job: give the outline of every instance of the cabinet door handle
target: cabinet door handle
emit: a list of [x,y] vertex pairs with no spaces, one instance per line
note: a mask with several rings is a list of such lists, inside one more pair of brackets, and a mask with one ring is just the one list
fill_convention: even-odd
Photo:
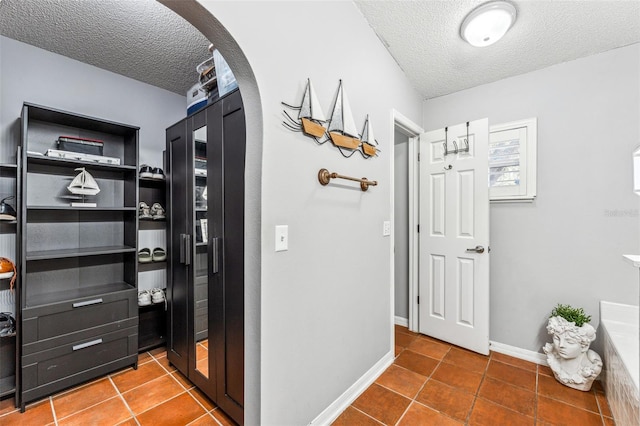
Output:
[[184,264],[185,248],[184,239],[185,241],[185,234],[180,234],[179,255],[179,260],[181,264]]
[[88,342],[72,346],[72,350],[75,351],[82,349],[100,344],[104,341],[102,340],[104,339],[101,338]]
[[76,308],[91,305],[103,303],[103,299],[101,298],[97,298],[99,299],[95,299],[79,302],[73,303],[73,308]]
[[185,259],[184,264],[186,265],[190,265],[191,263],[191,235],[189,234],[185,234],[184,247],[185,245],[184,254],[185,252],[184,259]]
[[191,234],[180,234],[180,263],[187,265],[191,264]]
[[212,273],[215,273],[214,274],[219,272],[219,248],[220,238],[212,238]]

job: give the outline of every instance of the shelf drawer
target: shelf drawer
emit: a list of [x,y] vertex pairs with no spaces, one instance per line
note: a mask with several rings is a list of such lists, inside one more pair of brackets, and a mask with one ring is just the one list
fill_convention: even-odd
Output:
[[[131,327],[87,339],[78,340],[62,346],[28,355],[22,356],[22,391],[28,395],[28,391],[40,388],[45,394],[76,384],[100,374],[99,370],[114,370],[114,363],[122,362],[122,366],[135,364],[137,359],[137,327]],[[38,394],[42,392],[34,392]]]
[[23,310],[22,340],[24,345],[23,353],[32,353],[63,344],[74,339],[74,333],[85,331],[85,334],[94,335],[100,332],[106,332],[116,329],[137,325],[138,308],[137,303],[137,294],[135,289],[112,293],[102,294],[34,308],[28,308]]

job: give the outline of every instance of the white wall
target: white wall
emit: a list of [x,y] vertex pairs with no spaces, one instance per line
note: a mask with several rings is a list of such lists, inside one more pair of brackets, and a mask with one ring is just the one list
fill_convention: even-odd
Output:
[[394,296],[395,316],[408,320],[409,316],[409,227],[409,205],[408,170],[409,140],[407,136],[396,130],[394,136],[394,229],[395,235],[394,260],[395,264],[394,273],[394,284],[395,292]]
[[424,102],[424,128],[430,130],[465,121],[486,117],[494,124],[532,117],[538,118],[538,198],[531,204],[491,204],[491,340],[537,352],[548,338],[544,327],[551,309],[558,303],[584,307],[596,328],[599,321],[598,300],[638,304],[639,298],[637,271],[623,261],[622,254],[640,253],[640,199],[632,193],[632,150],[640,141],[640,44],[622,48],[441,97]]
[[[311,421],[379,360],[393,351],[391,339],[392,322],[390,262],[391,258],[390,239],[382,236],[382,222],[391,218],[390,158],[393,154],[393,129],[390,110],[394,108],[414,120],[421,114],[421,100],[353,4],[349,2],[218,2],[201,0],[202,4],[221,22],[239,45],[250,64],[259,90],[263,124],[262,156],[261,329],[260,423],[266,425],[305,424]],[[326,114],[332,104],[339,79],[343,80],[357,124],[362,127],[366,112],[370,114],[382,152],[379,158],[365,160],[358,155],[346,160],[329,144],[319,146],[303,135],[290,132],[282,126],[282,102],[300,103],[307,76],[311,78]],[[316,179],[320,167],[345,174],[379,180],[379,185],[365,193],[346,181],[322,187]],[[289,251],[274,253],[274,225],[289,225]],[[222,49],[233,68],[235,57]],[[247,96],[240,82],[246,104],[257,100]],[[246,406],[247,416],[254,407]]]

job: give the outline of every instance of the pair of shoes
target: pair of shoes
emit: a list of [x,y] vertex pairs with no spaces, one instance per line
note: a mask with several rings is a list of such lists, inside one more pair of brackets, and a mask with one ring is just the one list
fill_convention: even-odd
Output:
[[166,301],[164,289],[160,288],[154,288],[150,290],[151,298],[153,303],[165,303]]
[[17,213],[13,207],[6,202],[6,200],[14,199],[14,196],[10,196],[0,200],[0,221],[15,221]]
[[154,203],[150,208],[147,203],[142,200],[139,204],[139,219],[147,220],[151,219],[156,220],[165,220],[165,211],[163,207],[158,203]]
[[157,166],[153,168],[143,163],[140,168],[139,176],[142,178],[148,178],[153,179],[164,180],[165,176],[163,170]]
[[16,324],[15,320],[11,314],[3,311],[0,315],[0,337],[8,337],[16,335]]
[[160,262],[166,260],[166,253],[164,249],[158,247],[153,249],[153,252],[148,248],[144,248],[138,251],[138,259],[139,263]]
[[151,294],[149,290],[143,290],[138,292],[138,305],[141,306],[147,306],[151,304],[152,303],[151,298]]
[[151,294],[152,300],[154,304],[163,303],[164,303],[165,312],[167,309],[167,302],[165,294],[165,290],[161,288],[154,288],[152,289],[151,290]]
[[7,279],[11,278],[10,285],[10,289],[13,290],[14,286],[17,276],[16,271],[16,267],[13,261],[9,259],[4,257],[0,257],[0,279]]
[[159,203],[155,203],[151,206],[150,213],[151,215],[154,220],[161,220],[165,219],[165,211],[163,207]]

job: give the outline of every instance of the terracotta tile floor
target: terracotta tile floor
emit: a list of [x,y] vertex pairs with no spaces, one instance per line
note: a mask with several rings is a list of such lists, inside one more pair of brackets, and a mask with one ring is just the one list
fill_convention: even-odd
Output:
[[[396,326],[396,360],[333,424],[337,426],[381,425],[531,425],[540,426],[555,425],[579,426],[615,425],[603,390],[597,382],[591,392],[577,391],[558,384],[548,368],[497,353],[485,357],[428,337],[409,332],[407,328]],[[137,370],[129,368],[29,405],[22,415],[14,406],[13,398],[0,401],[0,424],[4,426],[17,425],[224,425],[236,424],[193,386],[185,377],[169,365],[164,347],[139,354],[139,366]]]
[[489,426],[526,425],[544,426],[553,425],[580,426],[601,425],[615,425],[602,385],[597,381],[590,392],[577,391],[559,384],[548,367],[538,365],[498,353],[493,352],[488,356],[483,356],[429,337],[412,333],[405,327],[396,326],[395,362],[334,421],[333,426],[398,425],[404,426],[423,425],[485,425]]
[[193,426],[214,425],[235,425],[235,423],[181,374],[168,364],[165,347],[139,354],[138,369],[128,368],[88,383],[54,395],[27,406],[25,413],[21,413],[15,408],[13,399],[0,400],[0,426],[20,425],[38,426],[43,425],[139,425],[168,426],[189,425]]

